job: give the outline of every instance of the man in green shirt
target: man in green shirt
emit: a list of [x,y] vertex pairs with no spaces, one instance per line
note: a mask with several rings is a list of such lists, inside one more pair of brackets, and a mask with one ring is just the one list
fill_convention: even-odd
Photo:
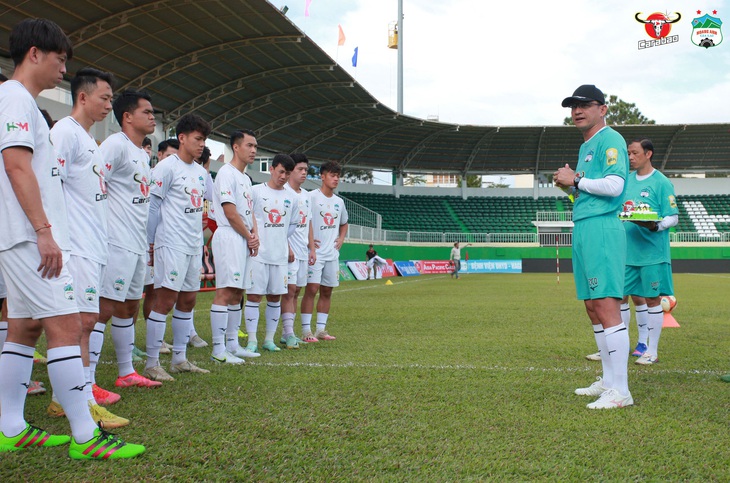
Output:
[[564,189],[575,188],[573,244],[573,268],[578,300],[583,300],[592,325],[596,341],[602,355],[603,376],[589,387],[576,389],[575,394],[600,397],[586,406],[591,409],[611,409],[633,405],[633,400],[628,388],[627,366],[629,353],[629,336],[627,327],[622,323],[619,306],[624,293],[624,277],[626,254],[626,234],[618,218],[629,168],[628,156],[624,139],[605,123],[607,108],[604,94],[595,85],[582,85],[571,96],[563,100],[562,107],[570,107],[573,124],[581,131],[584,139],[575,172],[567,164],[555,172],[553,178],[556,185]]
[[628,211],[641,204],[645,204],[660,217],[661,221],[637,221],[624,223],[627,239],[627,254],[625,278],[625,295],[645,297],[648,308],[648,348],[635,363],[642,365],[651,365],[658,361],[658,345],[663,323],[663,312],[660,299],[664,295],[673,295],[673,288],[669,236],[669,228],[676,225],[678,220],[678,212],[673,185],[663,174],[653,168],[651,161],[654,151],[653,143],[648,139],[642,138],[630,142],[628,146],[630,166],[633,170],[627,180],[624,198],[624,211]]

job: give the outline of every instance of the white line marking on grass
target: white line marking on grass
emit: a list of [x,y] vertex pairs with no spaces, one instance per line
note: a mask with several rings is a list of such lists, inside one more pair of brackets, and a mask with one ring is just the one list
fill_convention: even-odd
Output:
[[[411,279],[401,281],[393,282],[393,285],[397,285],[409,283],[425,282],[433,280],[438,280],[446,277],[444,276],[442,277],[422,278],[414,277]],[[383,284],[379,285],[372,285],[361,287],[352,288],[346,289],[341,289],[337,288],[334,292],[339,293],[344,293],[348,292],[380,288],[386,286]],[[377,280],[382,280],[381,278]]]
[[705,277],[716,278],[730,279],[730,275],[724,274],[716,274],[696,273],[689,273],[686,275],[692,275]]
[[[585,366],[568,368],[554,367],[512,367],[495,365],[491,366],[463,365],[447,365],[399,364],[357,363],[352,362],[346,363],[289,362],[275,362],[247,361],[247,365],[259,365],[271,367],[336,368],[345,369],[349,368],[368,369],[391,369],[398,370],[411,369],[431,371],[458,371],[463,370],[476,371],[513,372],[571,373],[594,372],[600,369]],[[667,369],[663,370],[651,370],[651,374],[707,375],[721,375],[726,372],[706,370]]]

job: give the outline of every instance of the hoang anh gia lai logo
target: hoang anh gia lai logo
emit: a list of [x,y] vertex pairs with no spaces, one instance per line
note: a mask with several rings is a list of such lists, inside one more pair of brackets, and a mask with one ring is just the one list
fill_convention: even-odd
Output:
[[[707,49],[718,46],[722,41],[723,37],[721,29],[722,22],[719,18],[706,14],[700,17],[702,11],[697,9],[696,13],[698,17],[692,20],[693,29],[691,38],[693,44]],[[717,16],[717,10],[713,10],[712,14]]]
[[671,35],[672,25],[680,20],[682,16],[679,12],[669,13],[654,12],[647,16],[643,16],[642,12],[639,12],[634,15],[637,22],[644,24],[646,34],[651,38],[639,40],[638,45],[638,50],[675,43],[679,42],[679,35]]

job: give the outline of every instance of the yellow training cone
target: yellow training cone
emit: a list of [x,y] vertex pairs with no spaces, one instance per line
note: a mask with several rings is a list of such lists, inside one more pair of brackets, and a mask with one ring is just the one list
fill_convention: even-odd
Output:
[[390,280],[389,280],[384,284],[387,285],[393,285],[393,282]]

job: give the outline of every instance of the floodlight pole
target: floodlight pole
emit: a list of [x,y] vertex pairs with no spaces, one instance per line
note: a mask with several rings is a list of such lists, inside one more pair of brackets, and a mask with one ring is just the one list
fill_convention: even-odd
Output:
[[403,10],[403,0],[398,0],[398,17],[397,26],[398,30],[397,43],[398,58],[397,87],[397,110],[398,114],[403,114],[403,45],[404,29],[403,25],[404,21]]

